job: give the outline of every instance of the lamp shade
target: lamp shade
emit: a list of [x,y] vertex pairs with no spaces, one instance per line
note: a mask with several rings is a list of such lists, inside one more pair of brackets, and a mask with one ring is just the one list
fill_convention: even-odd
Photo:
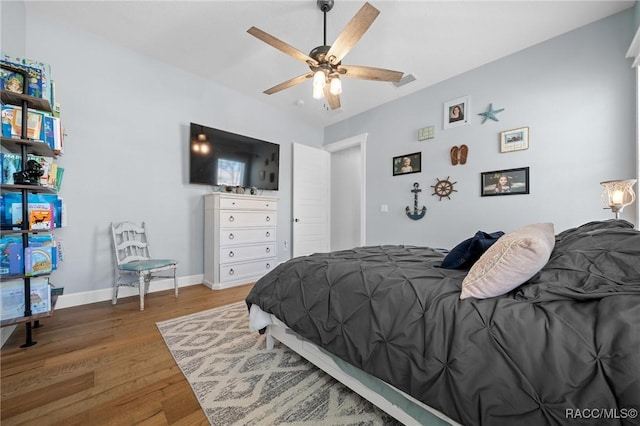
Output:
[[626,180],[614,180],[599,182],[603,187],[601,195],[601,199],[604,206],[611,209],[615,214],[617,219],[619,217],[619,213],[622,212],[624,207],[631,204],[635,201],[635,194],[633,190],[633,186],[636,182],[636,179],[628,179]]

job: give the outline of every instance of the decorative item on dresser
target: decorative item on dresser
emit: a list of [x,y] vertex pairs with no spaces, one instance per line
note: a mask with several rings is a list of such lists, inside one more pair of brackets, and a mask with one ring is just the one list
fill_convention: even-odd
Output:
[[213,193],[205,195],[204,229],[205,233],[204,256],[204,284],[213,289],[222,289],[255,281],[277,266],[276,240],[278,198],[243,194]]

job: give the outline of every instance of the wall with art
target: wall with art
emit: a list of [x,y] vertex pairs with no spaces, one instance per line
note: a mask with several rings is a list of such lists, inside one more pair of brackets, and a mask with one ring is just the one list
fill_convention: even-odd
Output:
[[[590,221],[613,218],[611,211],[604,210],[600,201],[601,181],[636,177],[635,162],[636,136],[635,73],[625,55],[635,33],[633,10],[628,10],[478,68],[326,128],[324,140],[328,143],[367,132],[367,244],[404,243],[449,248],[478,231],[509,231],[531,222],[553,222],[558,231]],[[620,216],[634,223],[636,208],[631,204]],[[504,189],[499,188],[501,175],[507,176]],[[424,206],[426,210],[423,218],[417,218]],[[419,184],[419,192],[415,192],[414,182]]]

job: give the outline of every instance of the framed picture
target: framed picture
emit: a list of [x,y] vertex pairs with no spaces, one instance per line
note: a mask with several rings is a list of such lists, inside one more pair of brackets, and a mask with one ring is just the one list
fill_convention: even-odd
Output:
[[414,173],[421,172],[421,151],[416,153],[409,154],[398,156],[393,158],[393,176]]
[[494,171],[481,173],[481,196],[495,196],[506,195],[529,194],[529,167]]
[[503,153],[515,151],[520,150],[524,150],[529,148],[529,126],[520,128],[504,131],[500,133],[500,152]]
[[443,112],[444,118],[443,129],[447,129],[467,124],[470,116],[469,96],[464,97],[449,101],[444,103],[444,108]]

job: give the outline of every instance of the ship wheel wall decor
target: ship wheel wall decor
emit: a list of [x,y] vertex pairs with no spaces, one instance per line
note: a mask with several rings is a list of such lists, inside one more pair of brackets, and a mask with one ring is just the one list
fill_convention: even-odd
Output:
[[435,179],[437,180],[436,184],[431,186],[434,190],[433,195],[439,196],[439,202],[445,197],[449,199],[452,192],[458,192],[454,189],[453,185],[458,182],[450,182],[449,177],[441,180],[438,178]]

